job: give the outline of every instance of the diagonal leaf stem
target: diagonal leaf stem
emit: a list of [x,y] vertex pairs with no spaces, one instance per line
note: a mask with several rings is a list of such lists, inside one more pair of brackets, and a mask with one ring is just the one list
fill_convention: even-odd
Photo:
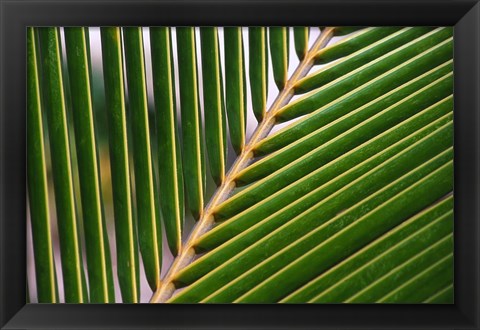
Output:
[[173,282],[174,276],[182,269],[192,261],[195,256],[194,243],[199,237],[213,226],[214,222],[213,212],[220,203],[227,199],[235,187],[234,179],[239,172],[251,163],[253,157],[252,148],[261,140],[268,135],[275,124],[275,116],[279,109],[280,109],[290,101],[294,94],[293,88],[297,82],[307,74],[314,64],[314,59],[319,50],[325,47],[333,35],[334,28],[325,28],[316,40],[273,103],[263,119],[259,124],[249,140],[227,174],[223,182],[216,190],[209,203],[205,208],[189,237],[185,243],[166,274],[160,286],[153,295],[150,301],[152,303],[157,303],[166,302],[173,294],[176,288]]

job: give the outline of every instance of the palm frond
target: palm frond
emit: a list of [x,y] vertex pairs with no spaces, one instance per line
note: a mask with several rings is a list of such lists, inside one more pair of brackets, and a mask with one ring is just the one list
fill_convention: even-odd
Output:
[[[139,302],[147,287],[154,291],[150,302],[193,303],[452,303],[453,297],[453,30],[449,27],[324,27],[319,28],[289,27],[178,27],[126,28],[108,27],[100,28],[110,153],[106,163],[110,165],[115,226],[117,274],[124,302]],[[102,186],[98,154],[103,154],[96,137],[88,28],[65,28],[68,72],[63,72],[59,28],[28,29],[29,196],[39,299],[58,302],[49,222],[48,181],[43,133],[48,132],[61,245],[65,301],[87,302],[86,283],[83,273],[81,242],[84,236],[91,302],[114,302],[113,280],[102,194],[111,188]],[[64,76],[71,100],[75,138],[71,142],[63,83]],[[148,48],[151,52],[154,111],[149,111],[149,96]],[[163,233],[174,259],[162,278],[161,265],[169,262],[169,252],[161,247]],[[273,102],[267,79],[271,72],[279,92]],[[237,155],[229,169],[228,139]],[[148,285],[141,284],[139,250]],[[253,115],[259,124],[250,135],[248,120]],[[35,31],[39,31],[41,61],[37,57]],[[82,202],[74,202],[77,183]],[[46,112],[48,126],[42,123],[42,112]],[[71,165],[70,143],[76,157]],[[187,206],[195,221],[183,213]],[[149,33],[151,39],[143,41],[143,33]],[[82,223],[75,208],[81,207]],[[252,98],[247,97],[247,78]],[[85,235],[76,228],[83,223]],[[289,32],[295,37],[290,47]],[[79,180],[75,180],[77,159]],[[177,105],[176,88],[180,97]]]
[[[386,44],[372,42],[365,50],[352,47],[343,59],[323,68],[319,72],[338,72],[338,76],[313,86],[314,91],[275,111],[277,123],[306,115],[285,128],[253,145],[251,150],[262,157],[237,173],[233,179],[237,185],[249,185],[212,209],[212,216],[220,224],[194,240],[193,247],[201,256],[171,277],[175,287],[184,288],[171,298],[168,302],[275,302],[283,299],[370,244],[375,244],[404,222],[408,221],[452,191],[453,160],[452,89],[452,51],[451,28],[430,29],[420,28],[406,29],[392,28],[386,36],[399,42],[391,50],[387,47],[373,59],[370,49]],[[377,299],[354,299],[355,302],[393,301],[404,299],[412,289],[411,278],[424,278],[443,270],[442,277],[421,295],[412,297],[412,301],[424,301],[448,284],[450,278],[448,260],[453,245],[448,238],[434,255],[433,265],[406,271],[404,277],[391,282],[387,289],[398,288]],[[445,217],[445,231],[434,238],[439,241],[452,232],[451,217]],[[348,286],[351,296],[355,296],[358,284],[367,285],[368,281],[352,280]],[[351,297],[338,294],[330,302],[346,301]],[[344,42],[342,46],[371,31],[371,29]],[[314,77],[317,73],[302,79],[296,84]],[[379,94],[371,85],[383,88]],[[404,263],[412,263],[413,254]],[[428,249],[436,243],[429,241]]]

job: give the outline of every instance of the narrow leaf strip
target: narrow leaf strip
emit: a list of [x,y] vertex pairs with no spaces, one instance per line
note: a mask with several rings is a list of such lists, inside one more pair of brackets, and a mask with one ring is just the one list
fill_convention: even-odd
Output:
[[363,48],[336,62],[327,65],[315,72],[298,81],[295,85],[295,94],[305,93],[322,86],[363,65],[378,58],[383,55],[411,41],[416,38],[429,32],[433,28],[423,27],[409,27],[398,31],[368,46]]
[[65,37],[71,96],[73,109],[72,108],[76,141],[76,146],[84,222],[90,295],[90,302],[95,303],[106,303],[115,301],[114,296],[113,278],[110,257],[110,251],[107,234],[105,230],[105,222],[101,197],[100,185],[94,124],[90,79],[90,71],[87,52],[87,39],[88,29],[79,27],[65,27]]
[[223,181],[225,176],[227,151],[226,126],[223,91],[223,84],[220,63],[220,57],[218,36],[216,27],[200,27],[201,39],[202,66],[204,105],[205,127],[205,137],[209,159],[210,171],[215,182],[219,186]]
[[[450,227],[449,234],[437,243],[433,244],[410,259],[405,261],[386,274],[379,274],[373,282],[367,281],[364,283],[369,285],[345,301],[356,303],[367,302],[372,303],[393,291],[392,289],[399,288],[406,282],[434,264],[447,255],[452,253],[453,243],[452,237],[453,217],[452,211],[445,215],[440,219]],[[325,300],[325,296],[328,300],[328,296],[322,295],[317,297],[313,300],[320,302]],[[431,232],[435,232],[439,229],[431,227]],[[414,301],[419,303],[424,299]]]
[[288,27],[269,27],[269,36],[270,50],[271,54],[274,77],[275,82],[279,90],[282,90],[284,87],[288,78],[289,52],[289,31]]
[[249,73],[253,111],[256,118],[259,122],[262,120],[265,114],[267,105],[268,87],[268,57],[267,34],[267,29],[264,27],[250,27],[248,31],[249,39]]
[[[277,252],[268,248],[263,251],[270,254],[268,258],[255,266],[206,299],[206,301],[214,302],[229,301],[239,298],[243,295],[249,295],[251,291],[255,291],[255,287],[264,281],[266,281],[277,272],[281,272],[283,268],[288,266],[323,242],[329,239],[341,230],[356,225],[356,221],[366,214],[367,210],[372,210],[384,204],[388,204],[389,199],[393,198],[412,185],[421,180],[447,162],[453,158],[453,154],[450,150],[425,163],[368,197],[364,200],[325,222],[320,221],[321,226],[311,228],[310,232],[304,232],[303,236],[285,247],[280,241]],[[290,233],[295,236],[298,229],[293,228],[299,224],[294,221],[267,236],[272,245],[279,240],[275,237],[275,232]],[[309,219],[307,227],[311,224]],[[389,229],[387,227],[379,230]],[[398,259],[402,258],[399,254]]]
[[120,287],[124,303],[134,303],[139,302],[139,271],[138,248],[132,208],[129,161],[126,119],[122,48],[120,28],[112,27],[101,27],[101,33],[105,90],[108,121],[110,152],[110,160],[114,206],[116,242],[117,252],[117,268]]
[[242,30],[240,27],[224,27],[224,34],[225,57],[226,91],[226,106],[228,117],[229,128],[232,145],[238,156],[241,153],[245,144],[246,116],[246,110],[245,69]]
[[295,50],[299,60],[303,60],[308,50],[308,45],[310,28],[308,27],[295,27],[293,28],[294,32],[294,36]]
[[194,218],[198,220],[203,212],[205,183],[205,169],[202,136],[202,126],[199,105],[197,78],[197,65],[195,39],[195,30],[191,27],[176,27],[180,88],[180,99],[182,119],[183,147],[183,166],[188,204]]
[[[401,122],[423,110],[426,105],[420,105],[418,108],[414,106],[410,107],[403,105],[400,100],[399,104],[391,106],[354,127],[353,127],[324,144],[318,146],[285,166],[280,170],[265,177],[261,180],[256,182],[232,197],[216,210],[216,219],[224,217],[226,213],[230,213],[234,209],[243,210],[246,205],[252,205],[251,202],[261,200],[262,196],[266,197],[311,172],[349,151],[364,143]],[[439,87],[441,93],[447,93],[438,98],[445,97],[449,95],[446,89],[451,88],[446,80],[445,85]],[[225,212],[227,203],[230,204],[229,211]],[[439,83],[443,85],[441,80]]]
[[[368,27],[370,28],[363,29],[338,42],[319,50],[315,56],[315,60],[316,64],[322,64],[327,63],[348,55],[377,41],[401,29],[398,27]],[[339,35],[339,28],[335,28],[334,34]]]
[[437,304],[451,304],[454,302],[453,289],[453,283],[441,290],[434,294],[423,302],[424,303]]
[[[449,124],[419,141],[397,155],[380,164],[340,189],[336,189],[333,193],[329,192],[309,209],[295,216],[293,220],[288,219],[282,223],[278,223],[273,227],[265,228],[278,221],[278,214],[267,218],[242,236],[256,231],[258,235],[254,244],[237,252],[233,258],[181,292],[177,297],[191,298],[192,294],[207,293],[212,293],[223,285],[235,279],[248,269],[297,239],[307,234],[315,228],[333,218],[340,212],[352,206],[366,198],[375,198],[371,195],[429,159],[443,150],[451,143],[452,125]],[[321,194],[325,186],[316,188],[316,194]],[[358,209],[360,213],[367,212],[370,208],[366,207]],[[280,224],[282,225],[276,229],[274,228]]]
[[277,120],[281,122],[287,121],[312,112],[358,87],[398,66],[404,67],[413,62],[417,62],[422,67],[439,65],[452,57],[452,41],[450,29],[439,29],[417,39],[355,70],[350,72],[322,87],[309,93],[286,106],[278,111]]
[[39,76],[36,31],[30,26],[27,30],[27,155],[28,197],[30,208],[30,217],[32,229],[34,259],[35,263],[35,274],[38,303],[54,303],[58,301],[57,283],[55,273],[55,263],[53,255],[50,222],[47,174],[46,169],[41,97]]
[[[282,223],[319,202],[323,198],[336,191],[394,155],[399,153],[416,141],[429,134],[452,120],[452,102],[448,109],[440,106],[424,110],[423,112],[373,139],[367,143],[338,158],[337,161],[331,162],[276,193],[269,196],[221,224],[202,236],[195,245],[198,251],[210,250],[254,226],[258,226],[265,219],[270,218],[269,226],[277,222]],[[221,262],[222,257],[217,256],[214,262]],[[251,237],[253,243],[259,238]]]
[[178,137],[178,132],[175,97],[174,72],[172,56],[171,35],[170,27],[150,27],[150,39],[152,58],[153,86],[157,119],[158,151],[160,202],[169,248],[173,255],[177,255],[181,248],[182,231],[184,222],[184,192],[180,145]]
[[[370,107],[366,105],[342,117],[280,150],[265,157],[248,167],[238,174],[236,181],[242,184],[246,184],[254,182],[286,166],[315,148],[342,134],[356,125],[369,120],[375,116],[381,113],[381,107]],[[407,115],[414,109],[423,109],[439,101],[452,93],[453,81],[452,73],[419,90],[388,108],[397,109]],[[393,119],[393,114],[386,120]],[[400,109],[409,109],[404,111]]]
[[152,164],[150,134],[149,127],[145,71],[142,30],[140,27],[127,27],[123,29],[124,37],[126,69],[129,97],[130,114],[133,142],[133,153],[135,176],[135,192],[137,204],[138,234],[139,243],[147,279],[152,290],[155,290],[160,279],[162,251],[161,222],[156,210],[156,203],[154,183],[155,181]]
[[[365,265],[356,270],[344,279],[340,279],[336,284],[330,287],[320,295],[314,298],[312,302],[344,302],[351,296],[370,284],[376,281],[384,275],[390,272],[398,278],[400,274],[399,268],[403,270],[406,263],[414,266],[404,273],[414,274],[424,267],[430,265],[439,259],[452,251],[452,246],[451,235],[453,227],[452,215],[446,214],[433,222],[417,233],[388,250],[381,253]],[[367,303],[372,301],[361,299],[357,301]],[[398,282],[391,287],[399,287]]]
[[301,288],[295,291],[280,302],[289,303],[299,303],[311,300],[349,276],[357,270],[367,265],[378,256],[400,244],[407,239],[427,228],[438,219],[453,209],[453,198],[450,196],[412,217],[385,235],[371,243],[343,261],[322,274],[318,277]]
[[389,294],[378,301],[378,303],[418,303],[425,299],[446,285],[451,285],[453,281],[453,252],[408,281]]
[[52,159],[52,165],[57,213],[57,220],[59,232],[62,262],[63,278],[66,302],[79,303],[87,302],[87,298],[80,246],[74,196],[71,161],[63,83],[61,67],[60,38],[58,28],[39,28],[40,41],[42,57],[43,79],[43,90],[49,130],[49,136]]
[[[237,300],[237,302],[272,302],[282,298],[288,293],[302,285],[347,256],[357,251],[366,244],[380,236],[387,230],[393,228],[449,192],[453,187],[453,162],[450,162],[404,191],[387,203],[365,215],[351,226],[345,228],[325,241],[321,244],[307,253],[244,296]],[[278,287],[278,281],[284,285]],[[385,221],[378,221],[379,217]],[[277,289],[273,290],[272,285]],[[432,276],[430,280],[436,277]]]
[[399,101],[432,82],[453,70],[453,61],[450,59],[444,63],[422,74],[416,71],[419,67],[412,63],[412,67],[400,67],[389,72],[355,89],[325,106],[318,109],[309,115],[299,119],[291,124],[259,142],[254,148],[255,155],[264,155],[276,151],[289,144],[298,140],[319,128],[330,123],[358,107],[371,103],[371,106],[387,107]]

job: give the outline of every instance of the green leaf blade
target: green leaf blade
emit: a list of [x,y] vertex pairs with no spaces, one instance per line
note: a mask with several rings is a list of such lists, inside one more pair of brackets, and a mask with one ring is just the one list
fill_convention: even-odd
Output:
[[313,300],[354,273],[358,270],[367,267],[373,260],[398,246],[404,242],[425,232],[439,219],[446,215],[449,211],[453,209],[453,197],[451,196],[444,200],[435,204],[406,221],[381,238],[374,241],[350,257],[341,262],[339,265],[332,268],[304,286],[295,291],[280,301],[287,303],[300,303]]
[[212,176],[215,183],[220,186],[224,180],[226,168],[227,148],[225,110],[224,106],[223,85],[220,61],[220,55],[217,28],[213,27],[200,27],[201,41],[202,67],[205,126],[205,136],[209,163]]
[[308,50],[308,45],[310,29],[309,27],[295,27],[293,28],[294,34],[294,38],[295,50],[299,60],[303,60]]
[[[195,245],[196,249],[200,251],[210,250],[245,231],[265,219],[269,219],[272,226],[276,222],[282,223],[317,203],[325,196],[336,191],[394,155],[399,153],[417,141],[425,137],[452,120],[452,113],[453,103],[451,97],[435,106],[426,109],[417,115],[385,132],[357,148],[343,155],[337,159],[316,170],[312,173],[255,203],[244,211],[237,213],[230,218],[199,238]],[[217,257],[219,262],[221,257]]]
[[102,50],[104,67],[105,92],[107,108],[110,154],[110,161],[112,180],[112,187],[114,202],[115,227],[117,254],[117,270],[123,302],[134,303],[139,301],[139,267],[137,239],[133,215],[128,152],[126,112],[123,71],[123,63],[121,33],[120,28],[112,27],[101,27]]
[[453,61],[450,60],[422,74],[412,74],[410,70],[399,69],[386,76],[358,88],[335,101],[325,106],[302,118],[281,130],[266,138],[253,147],[254,153],[259,156],[265,155],[271,153],[280,149],[291,143],[303,138],[317,129],[334,121],[361,106],[364,106],[369,103],[375,103],[379,106],[384,107],[388,107],[445,75],[453,71]]
[[[270,257],[257,266],[248,271],[206,299],[212,302],[230,301],[238,299],[244,295],[248,295],[250,291],[255,291],[256,286],[273,275],[297,260],[320,244],[335,236],[337,232],[350,226],[355,226],[355,221],[365,215],[365,209],[371,210],[386,202],[397,194],[417,181],[420,180],[443,164],[447,161],[452,159],[453,153],[445,153],[410,172],[364,200],[360,203],[348,209],[316,228],[311,228],[310,232],[305,232],[304,236],[300,239],[278,251],[272,251]],[[290,227],[294,233],[294,222],[284,228]],[[311,220],[306,220],[308,226]],[[310,219],[309,215],[305,219]],[[272,236],[271,240],[275,240]]]
[[452,30],[448,28],[439,28],[406,44],[359,68],[304,96],[279,110],[276,119],[281,123],[312,112],[358,87],[367,82],[375,78],[383,75],[399,66],[406,70],[419,74],[427,71],[433,67],[441,64],[450,59],[453,53],[452,34]]
[[[397,278],[395,285],[390,284],[390,287],[400,286],[401,280],[398,279],[401,272],[406,273],[405,277],[419,272],[422,268],[427,267],[452,252],[452,244],[453,216],[447,214],[432,222],[432,224],[396,246],[382,253],[369,263],[358,269],[349,276],[339,281],[321,294],[312,299],[311,302],[319,303],[338,302],[353,302],[352,296],[374,284],[383,277],[392,274]],[[360,299],[355,302],[366,303],[373,302],[376,300]]]
[[[400,302],[411,303],[417,303],[429,297],[433,292],[433,294],[437,292],[446,285],[451,285],[453,278],[453,250],[451,253],[407,282],[378,301],[380,303],[396,303]],[[450,241],[450,248],[452,245]]]
[[231,143],[238,156],[241,153],[245,145],[246,115],[246,96],[245,67],[243,43],[242,29],[239,27],[224,27],[224,34],[225,58],[225,69],[226,81],[225,85],[226,97],[226,108],[228,119]]
[[[451,144],[451,123],[411,146],[405,151],[382,163],[362,176],[319,203],[315,204],[309,211],[295,217],[296,221],[292,220],[275,231],[266,229],[264,238],[258,237],[256,243],[243,250],[227,263],[229,268],[225,264],[190,286],[174,297],[173,301],[179,302],[191,299],[200,295],[206,297],[224,284],[234,280],[250,267],[253,267],[252,263],[257,264],[272,253],[277,251],[299,237],[306,234],[316,226],[336,216],[338,212],[354,205],[378,189],[391,182],[444,150]],[[403,189],[419,179],[415,176],[410,176],[409,180],[403,182],[384,196],[388,198],[400,188]],[[443,162],[451,156],[451,152],[442,157],[436,164]],[[360,213],[370,209],[370,207],[360,207]],[[236,283],[235,287],[241,288],[243,282]],[[301,222],[301,226],[295,226],[296,222]],[[382,199],[375,202],[381,203]],[[263,222],[268,224],[268,220]]]
[[254,114],[258,122],[262,120],[266,113],[268,90],[268,56],[267,33],[267,29],[264,27],[250,27],[248,31],[249,39],[249,73],[252,101],[252,106]]
[[97,303],[101,302],[106,303],[115,301],[114,295],[113,278],[110,260],[110,251],[103,212],[97,154],[90,82],[87,38],[88,30],[84,28],[65,28],[65,37],[72,103],[75,134],[77,145],[77,155],[84,222],[90,295],[91,302]]
[[60,38],[58,28],[38,28],[39,33],[42,57],[43,79],[45,107],[47,111],[47,118],[49,129],[49,138],[52,157],[52,165],[57,213],[57,221],[59,230],[65,297],[66,302],[84,303],[88,301],[86,290],[78,230],[78,226],[75,206],[69,142],[63,81],[61,67]]
[[[399,224],[406,219],[451,191],[453,182],[453,162],[450,162],[395,197],[392,202],[371,212],[353,226],[346,229],[317,247],[288,267],[237,300],[239,302],[265,302],[283,298],[287,293],[310,280],[315,273],[319,273],[336,261],[355,251],[373,239],[383,234],[386,228],[390,229]],[[271,290],[271,284],[275,281],[280,279],[286,284],[277,290]],[[376,221],[379,215],[384,215],[385,222]]]
[[[237,184],[248,184],[263,178],[272,173],[293,162],[315,148],[344,133],[353,127],[380,114],[383,109],[377,106],[356,109],[347,116],[340,118],[323,128],[316,131],[274,153],[267,156],[240,172],[236,178]],[[406,116],[410,115],[414,109],[423,109],[443,99],[452,93],[453,85],[453,78],[451,73],[415,92],[387,109],[392,108],[401,112]],[[391,119],[395,116],[391,113],[387,116]]]
[[[376,136],[386,131],[397,124],[423,110],[427,105],[417,107],[413,106],[409,107],[404,111],[405,107],[401,100],[399,104],[390,106],[374,116],[355,126],[340,135],[333,137],[330,141],[315,148],[276,172],[270,174],[261,180],[257,181],[222,204],[215,210],[215,219],[224,219],[250,206],[254,203],[270,195],[338,157],[366,142]],[[446,95],[438,97],[440,98],[448,96],[452,92],[451,75],[447,76],[439,83],[446,83],[440,89],[440,94],[445,93]],[[416,99],[409,100],[414,104]]]
[[288,79],[289,53],[289,31],[288,27],[269,27],[269,35],[270,51],[271,55],[274,78],[276,84],[279,90],[283,89]]
[[150,287],[155,290],[160,280],[162,252],[161,237],[161,224],[157,213],[154,183],[155,181],[152,163],[146,85],[142,29],[138,27],[123,27],[127,79],[131,117],[131,122],[133,142],[133,153],[135,176],[136,199],[137,203],[138,237],[141,252],[146,274]]
[[[334,181],[328,182],[329,186],[325,185],[321,185],[305,198],[300,198],[300,203],[294,203],[275,213],[271,216],[261,219],[257,225],[252,225],[251,229],[237,236],[198,260],[179,274],[177,280],[184,284],[189,284],[211,271],[243,251],[263,238],[269,236],[269,233],[275,232],[289,221],[293,219],[301,219],[300,215],[302,211],[307,211],[308,208],[314,208],[316,204],[323,203],[323,199],[328,199],[329,195],[343,188]],[[400,187],[404,187],[413,182],[426,173],[439,166],[447,160],[451,158],[451,152],[443,155],[437,160],[414,175],[410,175],[409,181],[405,180]],[[352,182],[360,175],[364,175],[367,171],[360,172],[354,171],[347,176],[343,175],[342,181],[346,181],[347,184]],[[309,249],[309,245],[305,246],[299,246],[290,252],[290,256],[294,254],[300,255]],[[342,215],[339,219],[337,223],[344,225],[349,223],[353,217]],[[307,212],[302,213],[305,222],[305,226],[308,226],[312,218]],[[288,262],[288,254],[284,253],[280,256],[283,262]],[[386,158],[380,157],[376,162],[377,166]],[[390,156],[399,150],[395,148],[389,151]],[[403,144],[409,143],[413,139],[407,139]],[[328,238],[332,231],[325,231]],[[363,209],[369,204],[361,203]],[[391,196],[392,192],[387,195],[385,197]],[[391,190],[394,194],[398,189],[396,190]],[[378,199],[373,201],[378,204]],[[369,208],[374,204],[370,203]],[[324,229],[328,230],[329,226]],[[324,234],[320,233],[324,238]],[[253,278],[258,278],[259,275]]]
[[327,84],[343,75],[360,67],[397,48],[402,46],[411,41],[431,31],[433,28],[421,27],[408,27],[400,30],[388,35],[380,40],[357,51],[342,59],[338,62],[332,63],[322,68],[315,72],[308,75],[297,82],[294,88],[296,94],[306,93],[314,89]]
[[[330,46],[328,46],[320,50],[315,56],[315,60],[316,64],[324,64],[348,55],[366,46],[370,45],[387,36],[401,29],[398,27],[369,27],[371,28],[362,29],[341,41]],[[341,30],[339,28],[335,28],[335,35],[342,35]]]
[[50,227],[50,222],[47,173],[46,169],[41,97],[39,71],[38,65],[39,61],[38,46],[36,31],[30,27],[27,31],[27,155],[28,193],[35,265],[35,274],[38,303],[53,303],[58,302],[58,293]]
[[172,58],[171,37],[171,29],[164,27],[151,27],[150,32],[152,59],[153,82],[157,120],[159,177],[160,185],[160,202],[169,248],[173,255],[177,255],[181,248],[182,242],[182,233],[184,222],[184,190],[181,153],[178,132],[175,98],[174,71]]
[[204,202],[205,180],[204,148],[202,140],[202,132],[201,117],[199,105],[197,77],[197,65],[195,39],[195,30],[191,27],[176,27],[179,72],[180,88],[180,97],[182,120],[183,148],[183,166],[185,181],[187,199],[190,210],[195,219],[199,219],[203,211]]
[[453,304],[454,302],[454,297],[453,284],[450,284],[443,289],[434,294],[423,302],[424,303],[437,304]]

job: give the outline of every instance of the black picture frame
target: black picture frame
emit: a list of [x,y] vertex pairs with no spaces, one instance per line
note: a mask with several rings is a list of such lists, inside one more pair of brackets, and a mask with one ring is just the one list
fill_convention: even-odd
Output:
[[[301,329],[305,328],[332,329],[356,328],[375,329],[479,329],[479,272],[480,260],[479,237],[479,172],[480,128],[479,116],[480,72],[480,3],[472,0],[325,0],[223,0],[76,0],[70,1],[48,0],[0,0],[0,216],[0,328],[5,329],[191,329]],[[288,25],[327,26],[350,25],[364,26],[405,25],[454,26],[454,78],[455,82],[454,113],[455,139],[455,303],[451,305],[216,305],[118,304],[99,305],[47,304],[25,304],[26,290],[26,133],[26,26],[84,26],[217,25]]]

